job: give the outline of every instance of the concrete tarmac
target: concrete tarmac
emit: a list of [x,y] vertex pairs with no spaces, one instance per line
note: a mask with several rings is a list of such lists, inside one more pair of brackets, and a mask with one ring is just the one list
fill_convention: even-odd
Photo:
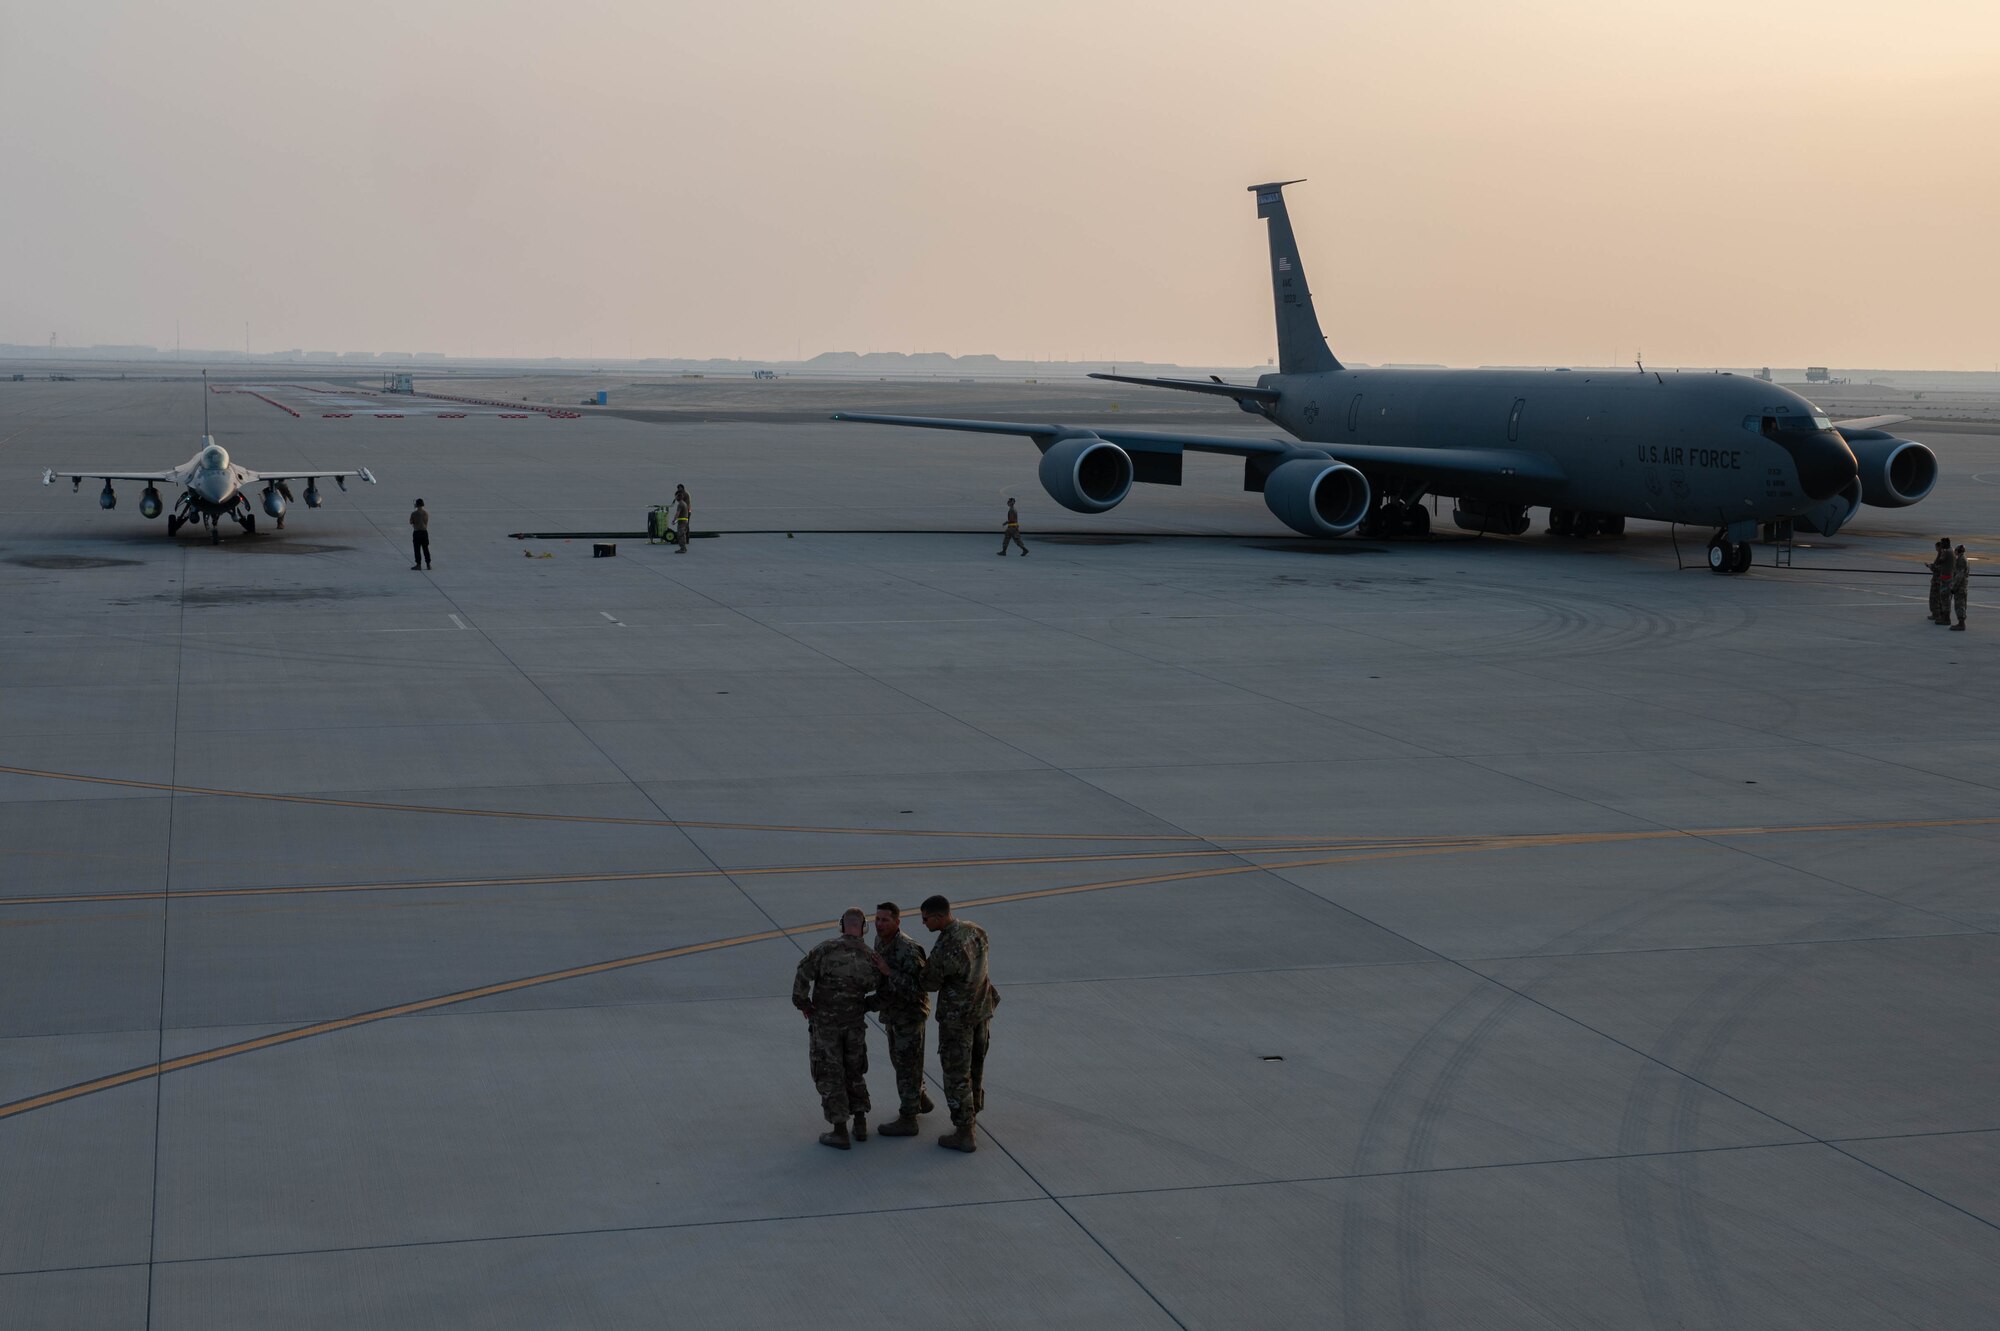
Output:
[[[2000,1321],[2000,798],[1994,583],[1976,582],[1967,634],[1926,623],[1921,562],[1940,532],[2000,558],[2000,435],[1972,420],[1899,427],[1941,455],[1938,492],[1732,579],[1697,569],[1705,536],[1636,522],[1625,539],[1293,540],[1216,458],[1098,518],[1065,513],[1039,492],[1027,443],[816,422],[790,384],[786,421],[313,412],[340,393],[261,381],[211,400],[216,438],[256,470],[370,467],[382,480],[291,511],[283,533],[169,540],[124,483],[116,510],[35,480],[42,466],[164,469],[198,445],[199,391],[182,383],[0,383],[0,1132],[0,1327],[772,1326],[895,1312],[992,1327],[1985,1326]],[[791,972],[843,908],[936,893],[988,928],[1001,989],[977,1155],[936,1150],[941,1111],[917,1138],[824,1149]],[[510,538],[507,533],[637,529],[680,481],[695,497],[693,549]],[[956,414],[982,387],[882,385],[881,410]],[[406,512],[420,494],[431,509],[436,571],[411,572]],[[995,558],[1005,497],[1019,496],[1030,557]],[[1180,411],[1202,432],[1258,427],[1229,407]],[[893,1115],[893,1075],[873,1036],[875,1119]],[[1077,418],[1080,389],[1006,403]]]

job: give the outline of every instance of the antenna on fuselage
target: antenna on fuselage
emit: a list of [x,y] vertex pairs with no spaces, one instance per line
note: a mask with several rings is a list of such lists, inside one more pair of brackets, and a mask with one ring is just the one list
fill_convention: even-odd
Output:
[[1643,362],[1643,352],[1639,351],[1635,353],[1635,365],[1639,373],[1644,373],[1645,369]]

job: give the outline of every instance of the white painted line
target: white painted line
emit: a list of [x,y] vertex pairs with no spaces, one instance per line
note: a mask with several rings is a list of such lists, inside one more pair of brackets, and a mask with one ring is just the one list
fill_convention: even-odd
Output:
[[625,626],[622,622],[610,613],[601,611],[599,613],[612,624],[621,627]]
[[469,626],[463,621],[457,613],[452,613],[448,616],[457,628],[461,630],[469,630]]

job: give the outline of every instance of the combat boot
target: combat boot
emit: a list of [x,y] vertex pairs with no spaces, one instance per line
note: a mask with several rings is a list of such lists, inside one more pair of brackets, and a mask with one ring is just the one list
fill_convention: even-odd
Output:
[[904,1114],[892,1121],[879,1124],[876,1130],[882,1137],[909,1137],[917,1135],[919,1131],[919,1124],[914,1116]]
[[852,1119],[852,1136],[855,1141],[865,1142],[869,1137],[868,1127],[865,1116],[857,1113]]
[[920,1114],[927,1114],[934,1111],[935,1106],[927,1091],[920,1093],[921,1097],[919,1111]]
[[818,1139],[820,1144],[842,1150],[852,1149],[847,1125],[843,1122],[834,1124],[829,1131],[820,1134]]
[[968,1123],[948,1135],[942,1136],[938,1139],[938,1146],[970,1154],[977,1149],[974,1124]]

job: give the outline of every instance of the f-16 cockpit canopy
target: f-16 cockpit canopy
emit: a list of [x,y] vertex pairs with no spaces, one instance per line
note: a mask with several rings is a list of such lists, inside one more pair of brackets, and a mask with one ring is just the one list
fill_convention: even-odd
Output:
[[210,438],[206,442],[206,446],[200,457],[199,464],[205,470],[222,470],[230,464],[228,452]]

